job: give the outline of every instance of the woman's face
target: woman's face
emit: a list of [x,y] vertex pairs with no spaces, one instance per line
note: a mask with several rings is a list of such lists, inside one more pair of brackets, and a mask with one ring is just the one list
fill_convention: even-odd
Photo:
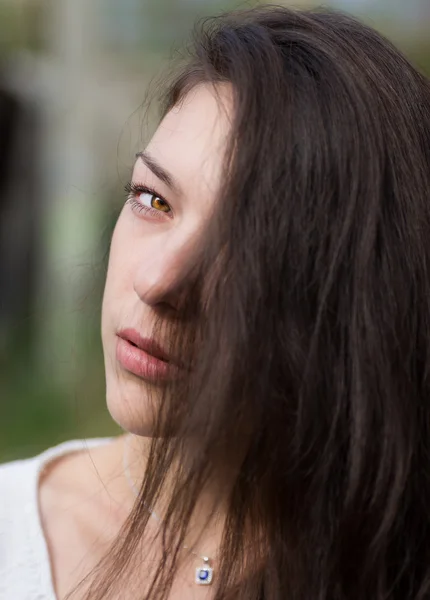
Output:
[[108,271],[102,308],[102,339],[105,361],[108,407],[112,416],[123,429],[142,435],[151,435],[152,425],[149,395],[153,398],[159,388],[160,379],[174,377],[174,368],[162,360],[166,340],[154,339],[153,328],[155,318],[176,319],[178,288],[186,285],[184,273],[190,246],[209,216],[219,187],[224,153],[229,129],[229,117],[231,109],[231,88],[227,85],[217,87],[217,97],[211,85],[200,85],[192,90],[180,105],[169,112],[161,123],[146,149],[136,160],[132,176],[130,195],[119,217],[112,239]]

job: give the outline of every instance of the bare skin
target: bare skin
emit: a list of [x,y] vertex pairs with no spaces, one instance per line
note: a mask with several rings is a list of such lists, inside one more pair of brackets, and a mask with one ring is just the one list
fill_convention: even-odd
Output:
[[[79,452],[67,455],[50,464],[40,478],[39,505],[44,531],[50,555],[52,576],[57,597],[62,600],[98,564],[114,541],[132,508],[134,497],[125,479],[121,457],[124,449],[124,435],[105,446],[93,449],[89,452]],[[188,557],[185,551],[175,585],[170,596],[172,600],[199,598],[210,598],[211,587],[196,587],[193,580],[194,569],[203,562],[195,557]],[[142,542],[145,569],[141,566],[137,576],[142,579],[142,588],[152,573],[152,566],[159,556],[159,544],[151,538],[156,534],[158,523],[152,519],[147,532],[147,539]],[[208,530],[198,544],[211,556],[215,556],[220,533],[215,526]],[[131,589],[122,591],[122,598],[136,598],[135,592]],[[85,586],[72,596],[73,600],[84,598]],[[216,560],[212,560],[212,565],[216,567]],[[149,546],[152,553],[146,552]]]
[[120,479],[124,477],[122,470],[122,463],[118,461],[122,439],[118,439],[104,447],[92,449],[90,454],[80,452],[67,455],[52,463],[41,476],[39,491],[39,506],[45,535],[51,560],[51,567],[54,584],[58,598],[62,598],[91,571],[107,550],[125,521],[132,507],[133,499],[120,483]]
[[[133,480],[138,484],[142,479],[145,468],[144,454],[151,434],[152,423],[146,400],[151,383],[130,373],[119,364],[116,355],[117,333],[122,328],[131,327],[148,337],[156,313],[160,306],[174,313],[175,300],[171,292],[175,289],[182,272],[181,265],[186,259],[190,239],[200,230],[212,207],[219,187],[224,145],[229,131],[229,112],[231,105],[231,92],[228,86],[220,87],[218,98],[210,86],[199,86],[164,118],[146,150],[174,178],[175,186],[170,186],[138,157],[132,179],[134,183],[155,189],[171,208],[169,213],[136,209],[127,202],[120,216],[112,239],[110,260],[103,303],[102,336],[106,372],[107,406],[112,416],[124,430],[131,433],[130,468]],[[58,598],[62,599],[96,566],[120,531],[134,504],[135,496],[124,474],[124,435],[90,451],[70,454],[50,464],[40,478],[39,491],[39,505],[43,527],[49,551],[53,581]],[[185,552],[169,600],[201,598],[206,600],[211,597],[211,586],[195,586],[194,569],[202,562]],[[152,518],[147,539],[140,541],[146,554],[128,589],[121,588],[121,599],[137,598],[136,589],[142,590],[160,556],[160,547],[152,538],[159,526]],[[213,504],[219,502],[219,486],[215,486],[203,495],[190,529],[189,544],[194,543],[193,531],[201,531]],[[215,557],[222,532],[222,517],[207,529],[197,544],[207,556]],[[135,201],[145,206],[154,201],[150,194],[136,195]],[[85,587],[72,600],[84,598]],[[163,505],[156,507],[158,514],[163,514]],[[220,97],[225,106],[220,108]]]

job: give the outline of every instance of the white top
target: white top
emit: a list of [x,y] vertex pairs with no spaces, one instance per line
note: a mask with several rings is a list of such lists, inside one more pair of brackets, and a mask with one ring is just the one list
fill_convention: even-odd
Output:
[[67,453],[85,450],[107,442],[112,438],[102,438],[98,439],[69,441],[52,448],[33,458],[11,462],[0,466],[0,600],[56,600],[52,577],[48,550],[41,523],[38,498],[38,487],[39,477],[44,467],[52,460]]

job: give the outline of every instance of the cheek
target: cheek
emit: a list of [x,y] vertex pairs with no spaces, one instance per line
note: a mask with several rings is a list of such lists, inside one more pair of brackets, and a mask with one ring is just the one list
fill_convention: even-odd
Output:
[[127,225],[127,219],[124,213],[124,208],[119,217],[112,235],[110,246],[106,288],[117,287],[131,270],[132,257],[133,237]]
[[113,232],[110,245],[109,258],[102,306],[103,314],[103,323],[111,315],[117,318],[122,317],[121,313],[126,306],[134,305],[135,299],[135,277],[147,254],[147,247],[150,237],[147,233],[142,241],[142,232],[139,228],[139,222],[130,217],[128,206],[124,208],[119,217]]
[[[121,302],[121,297],[118,293],[127,287],[127,274],[129,271],[127,268],[127,238],[123,234],[122,230],[124,229],[122,216],[120,215],[113,233],[110,245],[108,265],[102,305],[102,323],[103,325],[114,308],[117,301]],[[117,300],[115,303],[115,297]]]

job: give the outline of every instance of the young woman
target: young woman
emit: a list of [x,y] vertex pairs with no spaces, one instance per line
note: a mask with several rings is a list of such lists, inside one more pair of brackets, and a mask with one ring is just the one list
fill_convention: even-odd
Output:
[[102,315],[108,410],[127,434],[117,439],[68,442],[33,459],[3,466],[0,471],[0,597],[11,599],[101,599],[376,600],[425,600],[430,592],[430,85],[385,38],[351,18],[334,12],[298,12],[267,6],[207,21],[194,42],[193,54],[166,91],[160,125],[146,148],[138,154],[124,206],[113,235]]

